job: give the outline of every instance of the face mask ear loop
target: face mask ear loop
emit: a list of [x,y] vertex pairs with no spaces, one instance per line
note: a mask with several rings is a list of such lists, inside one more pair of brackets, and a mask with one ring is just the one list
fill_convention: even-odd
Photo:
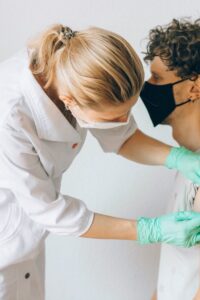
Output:
[[189,99],[184,102],[177,104],[176,103],[176,107],[183,105],[189,102],[194,102],[190,99]]
[[[177,104],[176,103],[176,107],[182,106],[183,105],[189,102],[193,102],[191,101],[193,100],[189,99],[184,102]],[[181,82],[188,80],[190,78],[184,78],[186,79],[182,79],[178,81],[173,83],[172,86],[173,86]]]
[[181,82],[188,80],[190,78],[184,78],[186,79],[182,79],[171,84],[174,85],[175,85]]

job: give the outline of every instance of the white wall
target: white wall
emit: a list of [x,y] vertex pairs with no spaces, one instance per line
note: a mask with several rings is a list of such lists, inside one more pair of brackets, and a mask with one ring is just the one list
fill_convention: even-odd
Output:
[[[156,281],[159,250],[159,246],[140,246],[130,241],[115,241],[93,240],[68,237],[50,236],[47,241],[47,300],[63,299],[78,300],[123,300],[148,300],[154,289]],[[145,41],[141,42],[147,35],[149,29],[158,24],[163,24],[170,21],[173,17],[192,16],[196,19],[200,14],[199,0],[183,0],[144,1],[128,0],[118,1],[105,0],[101,1],[79,0],[68,1],[64,0],[33,0],[0,0],[0,37],[1,41],[0,54],[0,60],[4,59],[24,45],[27,39],[51,23],[61,22],[77,30],[93,25],[103,27],[117,32],[129,40],[140,54],[145,45]],[[68,172],[63,177],[62,192],[68,193],[85,201],[90,209],[103,213],[126,218],[135,218],[142,215],[147,216],[156,216],[164,213],[165,205],[173,180],[174,173],[161,167],[149,167],[137,164],[111,154],[104,154],[94,139],[89,135],[83,149]],[[169,128],[153,128],[142,103],[139,101],[133,111],[139,126],[144,132],[169,143],[174,143],[171,138]]]

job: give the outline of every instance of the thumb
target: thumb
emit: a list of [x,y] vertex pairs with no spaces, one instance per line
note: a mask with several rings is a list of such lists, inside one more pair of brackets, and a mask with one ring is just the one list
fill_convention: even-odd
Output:
[[200,233],[197,233],[195,237],[195,238],[196,243],[194,244],[199,244],[200,242]]

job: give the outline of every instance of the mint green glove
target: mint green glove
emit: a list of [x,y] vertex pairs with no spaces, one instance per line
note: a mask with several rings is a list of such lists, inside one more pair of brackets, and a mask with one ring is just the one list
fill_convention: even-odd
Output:
[[190,247],[200,243],[200,213],[195,212],[191,211],[183,211],[179,212],[170,214],[155,218],[146,218],[142,217],[137,220],[137,237],[138,241],[142,244],[157,243],[166,243],[184,247]]
[[200,184],[200,154],[192,152],[184,147],[172,147],[172,148],[165,162],[165,166],[169,168],[170,169],[176,169],[180,171],[185,177],[189,179],[193,182],[197,184]]

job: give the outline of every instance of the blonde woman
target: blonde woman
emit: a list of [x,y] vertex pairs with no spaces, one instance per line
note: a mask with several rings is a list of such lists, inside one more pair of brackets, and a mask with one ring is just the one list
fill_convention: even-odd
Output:
[[141,244],[163,242],[188,247],[199,243],[200,214],[193,212],[181,212],[155,218],[140,218],[136,220],[125,219],[99,214],[88,209],[83,201],[60,193],[62,175],[68,168],[81,149],[88,129],[96,137],[105,152],[113,152],[126,158],[144,164],[162,165],[177,169],[196,183],[200,183],[200,156],[182,147],[173,148],[147,136],[138,129],[133,117],[130,113],[132,107],[136,102],[143,84],[143,68],[138,56],[128,42],[115,33],[99,28],[91,28],[77,32],[58,23],[45,31],[25,49],[0,64],[0,110],[1,114],[0,131],[0,194],[0,300],[44,299],[44,241],[50,232],[60,235],[93,238],[138,240]]

